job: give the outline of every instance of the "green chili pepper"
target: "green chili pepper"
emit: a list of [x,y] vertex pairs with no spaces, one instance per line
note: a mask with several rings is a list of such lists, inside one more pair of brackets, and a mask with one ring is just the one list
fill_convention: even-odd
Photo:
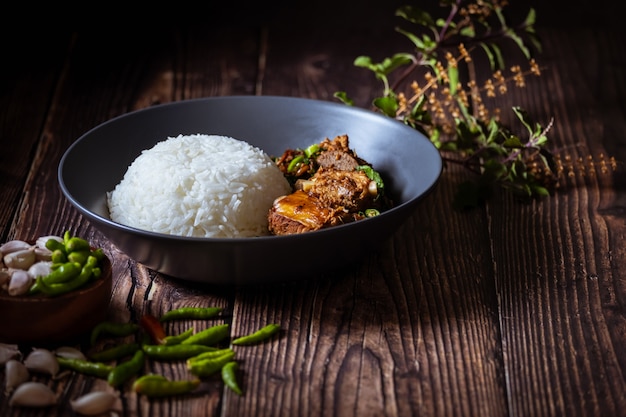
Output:
[[134,354],[140,348],[139,343],[128,343],[117,345],[106,350],[89,354],[90,358],[95,361],[104,362],[115,360],[121,358]]
[[234,359],[235,354],[234,350],[217,357],[199,360],[187,360],[187,367],[190,372],[195,375],[199,377],[207,377],[221,370],[224,365]]
[[65,244],[60,241],[59,240],[50,238],[45,243],[45,247],[49,250],[53,252],[58,251],[65,252]]
[[183,341],[190,337],[194,332],[194,330],[195,329],[191,328],[183,332],[178,335],[172,335],[166,336],[163,340],[163,344],[166,345],[170,345],[170,346],[179,344]]
[[217,350],[217,348],[198,344],[180,344],[176,345],[143,345],[142,348],[146,355],[150,358],[160,360],[180,360],[187,359],[208,351]]
[[219,325],[212,326],[197,333],[193,335],[181,342],[181,344],[190,344],[209,345],[213,345],[218,343],[228,337],[229,327],[228,323]]
[[160,321],[164,322],[165,321],[183,319],[191,319],[196,320],[207,319],[212,318],[218,315],[223,309],[220,307],[182,307],[177,309],[171,310],[167,312],[160,317]]
[[112,366],[99,362],[94,362],[82,359],[67,358],[61,357],[57,357],[57,361],[62,368],[69,369],[86,375],[95,376],[101,378],[106,379],[112,370]]
[[98,262],[103,260],[106,257],[102,248],[98,248],[91,251],[91,256],[92,256],[96,258]]
[[75,251],[69,253],[67,256],[68,261],[72,262],[76,262],[82,265],[86,264],[88,256],[90,256],[90,250],[86,249],[83,250]]
[[68,229],[64,232],[63,239],[64,246],[66,246],[72,236],[71,235]]
[[307,158],[311,158],[314,155],[319,152],[320,148],[319,144],[312,144],[304,150],[304,154],[305,154]]
[[69,238],[65,243],[65,249],[68,254],[72,252],[84,250],[90,250],[90,245],[87,240],[79,237],[74,236]]
[[59,264],[63,264],[67,262],[67,255],[64,250],[59,250],[57,249],[52,252],[51,256],[51,260],[53,264],[52,267],[53,269],[57,269],[59,265]]
[[132,387],[134,392],[145,395],[149,397],[160,397],[184,394],[191,392],[199,386],[201,381],[199,379],[181,380],[170,380],[164,377],[160,378],[152,375],[145,375],[135,380]]
[[98,258],[91,254],[89,254],[86,259],[85,263],[82,265],[88,265],[94,268],[98,266],[99,261]]
[[376,209],[370,208],[368,209],[366,209],[364,213],[365,217],[371,218],[372,217],[378,216],[380,213],[380,211]]
[[231,348],[226,348],[222,349],[219,349],[212,351],[201,353],[186,360],[189,362],[208,359],[214,359],[214,358],[222,356],[229,353],[234,352]]
[[102,275],[102,271],[100,267],[93,267],[92,272],[91,278],[98,278]]
[[66,262],[60,265],[49,274],[47,276],[43,276],[42,278],[45,284],[49,284],[64,283],[69,281],[77,277],[80,273],[82,269],[82,264],[75,262]]
[[162,375],[151,373],[140,376],[135,380],[138,381],[168,381],[168,378]]
[[255,344],[263,341],[269,338],[280,330],[280,324],[269,324],[251,334],[234,339],[231,343],[234,345],[246,345]]
[[105,335],[119,337],[123,337],[128,336],[136,332],[140,329],[140,325],[133,323],[120,323],[105,321],[98,324],[92,329],[91,334],[90,340],[92,347],[101,335]]
[[237,395],[242,395],[243,393],[238,383],[237,379],[238,363],[235,361],[228,362],[222,367],[221,372],[222,379],[226,386],[233,390]]
[[371,166],[367,165],[360,165],[355,169],[362,171],[366,174],[368,178],[376,183],[379,193],[379,195],[382,195],[385,187],[382,178],[378,172],[374,170]]
[[287,168],[287,172],[293,172],[299,164],[303,162],[305,158],[304,155],[298,155],[290,161]]
[[46,284],[45,277],[38,276],[35,283],[37,286],[36,288],[48,296],[52,297],[61,295],[81,287],[87,283],[92,275],[94,269],[89,265],[85,265],[78,276],[67,282],[59,283]]
[[109,374],[107,380],[110,386],[114,387],[118,387],[131,378],[139,373],[142,368],[143,368],[145,360],[145,353],[141,350],[137,350],[131,359],[121,363],[114,367]]

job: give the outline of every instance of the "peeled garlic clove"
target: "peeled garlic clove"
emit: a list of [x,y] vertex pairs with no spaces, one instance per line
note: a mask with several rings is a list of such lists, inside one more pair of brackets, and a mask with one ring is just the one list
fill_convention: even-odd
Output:
[[45,373],[54,376],[59,372],[60,366],[54,354],[49,350],[41,348],[36,348],[28,354],[24,361],[25,366],[31,371]]
[[47,236],[42,236],[37,239],[35,243],[35,246],[41,248],[46,248],[47,250],[46,243],[49,239],[54,239],[62,243],[64,242],[63,238],[59,236],[51,235]]
[[40,407],[44,407],[57,404],[57,396],[48,386],[40,382],[24,382],[17,387],[9,401],[10,406]]
[[11,275],[8,287],[8,294],[11,296],[16,296],[26,294],[29,290],[33,283],[33,279],[27,271],[21,270],[15,270]]
[[52,272],[52,261],[40,261],[33,264],[28,270],[28,274],[34,279],[40,276],[44,277],[48,275]]
[[21,362],[15,359],[11,359],[5,363],[5,394],[10,394],[16,387],[25,382],[29,380],[29,374],[28,370],[25,365]]
[[32,248],[27,248],[29,249],[24,249],[15,251],[4,255],[3,261],[8,268],[27,270],[36,260],[36,256]]
[[116,394],[106,391],[96,391],[84,395],[74,400],[70,401],[70,404],[73,411],[79,414],[86,415],[98,415],[106,412],[112,410],[118,398]]
[[4,364],[8,361],[12,359],[21,358],[21,352],[19,349],[18,345],[14,344],[10,344],[0,343],[0,365]]
[[65,346],[57,348],[54,352],[56,356],[69,359],[76,359],[85,360],[87,359],[83,352],[73,347]]
[[30,244],[24,241],[20,240],[12,240],[0,245],[0,253],[4,256],[13,252],[28,249],[32,246]]
[[36,261],[51,261],[52,257],[52,251],[46,248],[35,247],[33,250],[35,254]]

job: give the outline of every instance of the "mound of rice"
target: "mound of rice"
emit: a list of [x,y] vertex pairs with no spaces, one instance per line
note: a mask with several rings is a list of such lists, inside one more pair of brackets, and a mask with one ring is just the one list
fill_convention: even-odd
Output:
[[289,183],[269,156],[259,149],[243,141],[224,136],[195,134],[171,137],[142,152],[129,167],[122,180],[106,197],[111,219],[125,225],[160,233],[190,237],[209,237],[218,238],[262,236],[268,234],[267,213],[276,197],[292,192]]

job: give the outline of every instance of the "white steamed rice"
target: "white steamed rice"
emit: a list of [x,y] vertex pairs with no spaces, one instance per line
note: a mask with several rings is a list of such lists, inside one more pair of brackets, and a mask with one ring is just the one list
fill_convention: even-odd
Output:
[[107,201],[111,219],[125,225],[154,232],[191,237],[209,237],[218,238],[259,236],[268,234],[267,212],[276,198],[291,192],[289,183],[269,156],[259,149],[243,141],[223,136],[197,134],[171,137],[142,152],[129,167],[123,178],[113,191],[107,193]]

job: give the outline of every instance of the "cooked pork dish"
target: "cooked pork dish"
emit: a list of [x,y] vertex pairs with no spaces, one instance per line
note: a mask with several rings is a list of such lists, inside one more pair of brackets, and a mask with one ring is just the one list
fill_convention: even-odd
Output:
[[293,187],[293,193],[276,198],[268,214],[269,230],[273,235],[287,235],[307,232],[356,221],[375,216],[392,207],[392,201],[385,195],[384,184],[381,177],[368,162],[358,157],[355,151],[350,149],[348,135],[340,135],[331,140],[327,138],[320,143],[312,145],[305,149],[288,149],[280,157],[275,158],[275,162]]

